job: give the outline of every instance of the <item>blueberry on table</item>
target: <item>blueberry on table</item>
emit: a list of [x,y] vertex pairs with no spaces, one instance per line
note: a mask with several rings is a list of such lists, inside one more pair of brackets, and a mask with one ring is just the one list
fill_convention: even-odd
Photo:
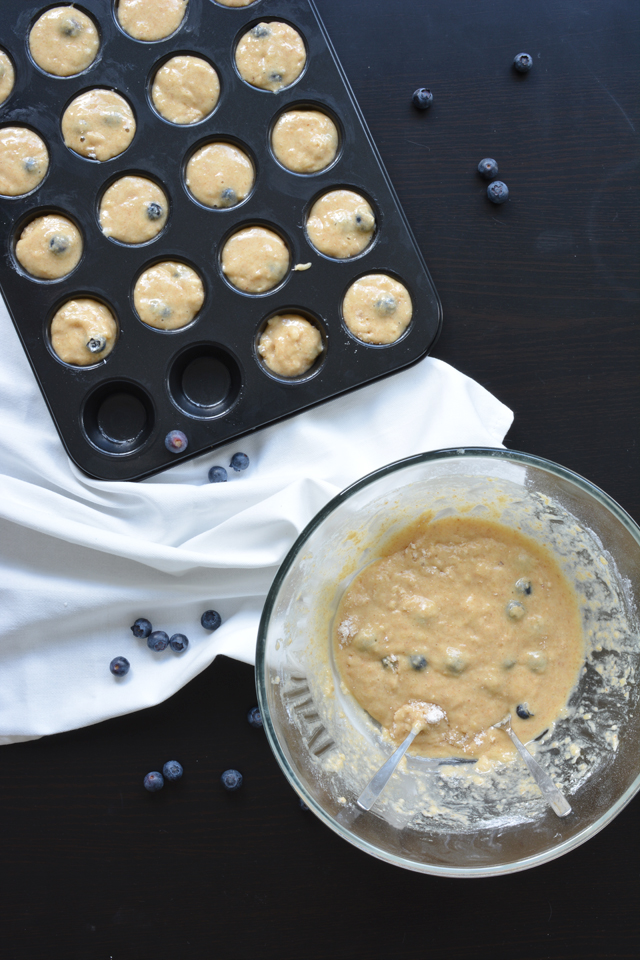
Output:
[[238,452],[233,455],[230,462],[230,466],[234,471],[239,472],[246,470],[248,468],[250,461],[248,456],[244,453]]
[[433,95],[430,89],[426,88],[417,88],[412,95],[412,102],[415,107],[420,110],[426,110],[430,108],[433,102]]
[[147,208],[147,216],[149,220],[154,221],[160,218],[163,214],[163,208],[158,202],[153,201],[148,203]]
[[486,179],[491,180],[497,177],[498,173],[498,164],[493,158],[483,158],[478,165],[478,172]]
[[516,71],[522,73],[526,73],[531,70],[533,63],[532,57],[527,53],[518,53],[514,59],[513,64]]
[[527,719],[535,715],[531,712],[530,712],[526,703],[524,704],[519,704],[516,708],[516,715],[522,719]]
[[162,775],[159,771],[152,771],[146,775],[143,782],[144,782],[144,788],[151,792],[156,792],[162,789],[164,785],[164,779]]
[[170,637],[169,644],[172,650],[177,653],[183,652],[188,648],[189,642],[188,638],[182,634],[176,634]]
[[185,450],[188,445],[188,439],[182,430],[172,430],[165,436],[165,446],[170,452],[179,453]]
[[263,728],[263,722],[260,710],[256,705],[249,710],[247,717],[249,723],[252,727],[257,728]]
[[206,630],[214,631],[218,629],[222,622],[221,616],[217,611],[211,610],[207,610],[202,615],[201,620],[201,624]]
[[487,188],[487,196],[490,201],[495,204],[502,204],[508,200],[509,194],[508,188],[504,182],[495,179]]
[[231,792],[237,790],[242,786],[243,778],[241,773],[234,769],[228,769],[222,773],[221,778],[222,785],[226,790]]
[[226,482],[228,478],[227,472],[225,468],[221,466],[214,466],[209,469],[208,476],[209,482],[213,483]]
[[131,630],[134,636],[138,638],[146,638],[152,633],[152,624],[147,618],[138,618],[131,627]]
[[124,657],[119,656],[113,659],[110,664],[110,671],[114,676],[123,677],[130,671],[130,662]]
[[178,761],[172,760],[165,763],[163,767],[163,774],[165,779],[172,782],[180,779],[183,774],[183,767]]
[[165,650],[169,644],[170,640],[168,634],[164,631],[159,630],[151,633],[147,639],[147,646],[155,652],[161,652]]

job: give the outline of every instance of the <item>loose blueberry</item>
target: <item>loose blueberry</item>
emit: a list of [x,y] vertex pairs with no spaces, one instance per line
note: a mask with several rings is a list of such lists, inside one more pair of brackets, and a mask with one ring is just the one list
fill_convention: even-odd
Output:
[[495,179],[487,188],[487,196],[490,201],[495,204],[502,204],[508,200],[509,194],[508,188],[504,182]]
[[513,65],[515,70],[521,73],[526,73],[531,70],[533,63],[532,57],[527,53],[520,53],[514,58]]
[[163,767],[163,774],[165,779],[172,782],[179,780],[183,774],[183,766],[177,761],[173,760],[165,763]]
[[131,630],[134,636],[138,638],[146,638],[152,633],[152,624],[147,618],[138,618],[131,627]]
[[75,37],[79,36],[83,29],[81,24],[73,18],[67,18],[60,24],[60,32],[64,35],[70,37]]
[[113,659],[110,664],[110,671],[114,676],[123,677],[130,671],[130,662],[125,658],[120,656]]
[[159,630],[151,633],[147,639],[147,646],[155,652],[161,652],[165,650],[169,644],[169,635],[164,631]]
[[213,483],[226,482],[228,478],[227,472],[225,468],[221,466],[214,466],[208,471],[208,476],[209,482]]
[[421,655],[412,655],[409,657],[409,661],[412,668],[417,671],[421,671],[427,667],[427,661],[425,657]]
[[483,158],[478,165],[478,172],[486,179],[491,180],[497,177],[498,173],[498,164],[494,159],[488,158]]
[[165,436],[165,445],[168,450],[173,453],[179,453],[185,450],[188,445],[188,439],[184,432],[177,430],[172,430]]
[[527,703],[523,704],[519,704],[516,708],[516,712],[518,717],[522,719],[527,719],[532,717],[535,715],[529,711]]
[[269,36],[271,32],[270,28],[265,24],[258,24],[249,32],[256,38],[263,38]]
[[386,294],[375,302],[374,306],[377,313],[383,316],[389,316],[394,313],[397,308],[397,300],[390,294]]
[[525,607],[519,601],[510,601],[506,607],[506,613],[510,620],[519,621],[524,617],[526,612]]
[[90,338],[87,342],[87,347],[90,352],[95,353],[99,353],[103,351],[106,347],[107,341],[105,336],[99,336]]
[[59,255],[64,254],[68,249],[70,245],[70,240],[66,237],[55,235],[49,240],[49,247],[52,253]]
[[176,634],[170,637],[169,644],[172,650],[177,653],[182,653],[189,647],[189,639],[184,634]]
[[249,710],[247,717],[249,723],[252,727],[257,728],[263,728],[263,722],[260,710],[256,705]]
[[149,220],[154,221],[160,219],[163,214],[163,208],[160,203],[154,202],[149,202],[147,205],[147,216]]
[[415,107],[420,110],[427,110],[432,106],[433,100],[433,95],[430,89],[426,88],[417,88],[412,95],[412,102]]
[[238,201],[237,195],[235,191],[231,188],[225,188],[220,195],[220,205],[223,207],[230,207],[236,205]]
[[234,471],[239,472],[246,470],[250,463],[249,457],[245,454],[240,452],[233,455],[230,462],[230,466]]
[[164,785],[164,779],[162,775],[159,771],[153,771],[144,776],[144,788],[151,792],[156,792],[162,789]]
[[32,157],[24,159],[23,163],[24,167],[27,172],[32,173],[37,171],[39,166],[38,161]]
[[515,589],[520,593],[527,595],[532,595],[532,585],[531,581],[525,578],[522,578],[517,581],[515,585]]
[[222,622],[220,614],[214,610],[207,610],[202,615],[201,620],[201,624],[206,630],[214,631],[218,629]]
[[234,769],[228,769],[221,774],[221,781],[224,788],[229,791],[236,791],[242,786],[243,780],[242,774],[238,771]]

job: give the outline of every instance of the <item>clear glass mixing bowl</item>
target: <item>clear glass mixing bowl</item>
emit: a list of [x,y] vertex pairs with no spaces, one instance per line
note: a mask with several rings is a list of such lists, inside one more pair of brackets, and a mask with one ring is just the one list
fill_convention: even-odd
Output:
[[[335,832],[362,850],[398,866],[426,873],[464,877],[495,875],[529,868],[564,854],[601,830],[640,789],[640,712],[635,681],[640,663],[638,600],[640,593],[640,528],[608,495],[575,473],[539,457],[501,449],[469,448],[434,451],[394,463],[360,480],[333,499],[308,525],[287,555],[270,589],[260,625],[256,663],[258,697],[268,740],[288,780],[313,811]],[[586,641],[586,661],[564,717],[542,739],[528,746],[569,799],[574,812],[560,820],[544,803],[519,759],[479,775],[472,766],[441,765],[418,757],[406,757],[370,812],[361,812],[354,801],[394,747],[342,686],[331,655],[331,628],[338,601],[355,573],[375,558],[381,541],[428,510],[441,517],[465,510],[515,527],[550,548],[578,594]]]

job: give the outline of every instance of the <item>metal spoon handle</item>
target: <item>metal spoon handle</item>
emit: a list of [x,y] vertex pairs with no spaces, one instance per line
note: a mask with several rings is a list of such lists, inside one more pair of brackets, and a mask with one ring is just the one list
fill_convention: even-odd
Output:
[[377,772],[363,791],[355,803],[363,810],[369,811],[381,793],[394,771],[400,761],[420,730],[419,727],[412,730],[402,743]]
[[555,785],[551,779],[517,736],[509,725],[505,725],[503,728],[513,742],[526,764],[547,802],[558,817],[566,817],[571,811],[571,807],[563,794]]

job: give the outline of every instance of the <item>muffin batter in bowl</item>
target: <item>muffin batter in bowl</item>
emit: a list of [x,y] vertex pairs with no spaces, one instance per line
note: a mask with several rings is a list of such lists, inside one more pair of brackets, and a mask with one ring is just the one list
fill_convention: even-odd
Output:
[[307,222],[307,234],[314,247],[327,256],[338,259],[347,259],[362,253],[370,244],[374,234],[376,223],[374,214],[368,202],[360,195],[353,191],[341,189],[327,192],[313,204]]
[[279,118],[272,131],[272,149],[278,161],[287,169],[293,172],[304,174],[315,173],[328,167],[335,159],[339,142],[338,132],[335,124],[327,115],[317,110],[305,109],[297,109],[285,112]]
[[212,113],[218,102],[220,91],[219,79],[217,73],[209,63],[200,57],[184,55],[171,58],[156,73],[151,92],[151,98],[156,109],[161,116],[170,122],[181,125],[197,123]]
[[8,55],[2,50],[0,50],[0,105],[5,102],[10,95],[13,89],[15,81],[15,74],[12,62]]
[[141,320],[148,325],[163,330],[173,330],[181,328],[192,322],[204,303],[204,289],[202,281],[194,269],[182,263],[170,261],[164,261],[149,268],[142,273],[135,284],[134,293],[134,305],[137,313]]
[[289,267],[290,259],[288,248],[280,236],[273,231],[260,226],[251,226],[243,229],[232,235],[223,248],[221,259],[221,269],[227,280],[238,289],[251,294],[260,294],[278,286],[285,276]]
[[585,648],[576,596],[549,552],[530,538],[499,523],[461,514],[434,521],[428,514],[398,536],[385,555],[365,568],[346,590],[335,619],[334,654],[342,679],[360,705],[399,741],[411,730],[411,703],[436,703],[446,715],[440,724],[427,726],[414,741],[413,752],[434,757],[458,756],[503,758],[513,751],[505,733],[490,727],[510,712],[514,730],[525,742],[538,736],[562,714],[582,666]]
[[197,150],[190,159],[186,167],[185,182],[189,191],[195,199],[204,205],[213,208],[226,208],[235,206],[247,197],[253,186],[255,178],[253,163],[244,151],[230,143],[214,142],[205,145]]
[[305,373],[311,368],[323,349],[322,340],[319,330],[305,318],[296,314],[282,314],[270,318],[260,338],[257,350],[265,365],[273,372],[284,377],[297,377]]
[[81,94],[72,101],[63,114],[62,123],[62,131],[65,144],[69,149],[82,156],[93,160],[104,161],[121,154],[126,150],[135,135],[136,125],[132,109],[125,99],[114,91],[106,89],[93,89]]
[[39,17],[30,32],[29,45],[31,55],[38,66],[47,73],[56,76],[65,77],[77,74],[88,68],[96,58],[100,44],[99,34],[92,20],[83,12],[72,6],[60,6],[48,10]]
[[128,35],[137,40],[149,42],[163,39],[174,33],[180,26],[185,16],[187,9],[188,0],[118,0],[117,7],[117,16],[119,24]]
[[235,57],[237,67],[242,79],[252,86],[273,92],[277,92],[290,85],[300,76],[306,61],[306,53],[304,43],[298,32],[286,23],[274,21],[269,23],[261,22],[244,34],[237,46]]
[[57,214],[48,214],[36,218],[26,225],[16,245],[15,252],[16,258],[27,273],[39,279],[54,280],[68,275],[77,265],[81,257],[83,248],[82,236],[76,226],[67,218]]
[[404,332],[410,323],[412,315],[412,303],[408,292],[404,285],[385,274],[368,274],[354,282],[349,288],[343,302],[343,317],[346,325],[353,335],[363,342],[373,344],[388,344],[396,341]]
[[118,331],[117,324],[110,310],[103,304],[91,298],[69,300],[57,311],[51,323],[50,336],[53,349],[59,358],[65,363],[76,366],[87,366],[95,364],[106,358],[112,350],[116,340]]
[[47,172],[49,163],[48,151],[42,139],[32,131],[24,127],[11,126],[0,128],[0,195],[14,197],[28,194],[40,184]]
[[168,213],[168,202],[164,193],[158,185],[152,181],[138,176],[126,176],[116,181],[105,191],[100,206],[99,217],[100,227],[105,235],[123,243],[138,244],[150,241],[161,232],[165,225]]

